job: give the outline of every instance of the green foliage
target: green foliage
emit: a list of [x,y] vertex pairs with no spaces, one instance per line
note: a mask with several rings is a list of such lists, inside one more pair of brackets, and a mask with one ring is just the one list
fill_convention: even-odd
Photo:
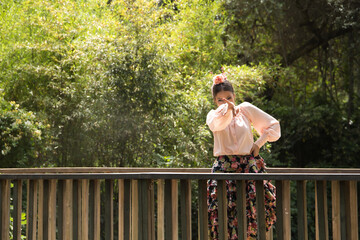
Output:
[[44,143],[46,142],[48,127],[38,119],[34,112],[22,110],[19,105],[14,102],[7,102],[1,96],[0,101],[0,150],[1,148],[0,157],[0,165],[3,167],[19,167],[36,166],[41,164],[40,160],[46,157],[42,155],[44,152]]
[[[270,166],[358,166],[356,159],[359,152],[359,77],[359,44],[357,26],[357,12],[351,3],[322,1],[309,2],[239,1],[144,1],[113,1],[109,4],[101,0],[79,1],[68,0],[44,2],[37,1],[0,1],[0,87],[3,91],[1,116],[2,136],[2,167],[9,166],[10,154],[15,154],[14,166],[146,166],[183,167],[210,166],[212,161],[212,135],[205,123],[206,115],[214,106],[210,91],[212,77],[223,70],[234,85],[238,103],[245,101],[251,102],[279,119],[282,127],[282,137],[276,144],[267,144],[261,151]],[[310,40],[320,33],[322,37],[318,42]],[[35,137],[41,130],[41,139]],[[24,125],[28,120],[32,127]],[[21,147],[21,151],[12,151]]]
[[[0,167],[75,166],[148,166],[171,167],[211,167],[213,141],[212,134],[205,123],[206,115],[214,106],[210,90],[214,74],[224,71],[235,88],[238,103],[249,101],[280,120],[282,136],[275,144],[267,143],[260,152],[269,166],[314,167],[359,167],[360,135],[360,58],[359,9],[354,1],[329,1],[325,0],[287,1],[188,0],[182,1],[132,0],[105,1],[101,0],[75,1],[71,0],[51,1],[32,0],[14,1],[0,0]],[[309,207],[313,207],[313,185],[309,183]],[[314,235],[314,224],[310,224],[309,232]]]

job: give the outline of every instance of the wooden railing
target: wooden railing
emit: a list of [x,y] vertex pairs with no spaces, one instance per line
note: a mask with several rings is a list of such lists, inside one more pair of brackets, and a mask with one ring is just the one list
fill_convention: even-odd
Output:
[[[358,240],[358,212],[357,183],[360,179],[360,169],[315,169],[269,168],[267,174],[211,174],[209,169],[134,168],[41,168],[39,169],[0,169],[0,236],[2,240],[13,239],[21,239],[21,235],[26,235],[27,240],[38,239],[107,239],[140,239],[208,239],[207,224],[206,183],[207,179],[217,179],[219,198],[219,229],[220,239],[226,239],[226,195],[225,180],[230,179],[237,180],[237,203],[239,239],[246,239],[245,196],[245,180],[255,180],[257,189],[262,189],[263,180],[273,180],[277,188],[277,221],[274,234],[266,234],[265,223],[264,202],[258,200],[264,198],[264,192],[257,190],[258,235],[261,240],[269,239],[291,240],[291,207],[290,184],[296,186],[297,220],[297,234],[293,239],[313,239],[326,240],[330,237],[335,240]],[[316,232],[314,236],[308,236],[307,195],[306,186],[308,182],[315,182],[315,199],[314,203]],[[21,222],[23,213],[26,213],[26,224]],[[328,196],[331,201],[331,207],[328,203]],[[327,191],[327,184],[331,190]],[[331,217],[327,216],[331,210]]]

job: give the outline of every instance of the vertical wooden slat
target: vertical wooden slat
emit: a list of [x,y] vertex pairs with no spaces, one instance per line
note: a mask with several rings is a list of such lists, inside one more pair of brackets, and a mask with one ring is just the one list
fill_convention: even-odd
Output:
[[347,196],[346,195],[346,181],[340,181],[340,216],[341,228],[340,226],[341,232],[341,239],[347,239],[346,222],[346,214],[347,208],[346,204],[348,204],[346,200]]
[[148,198],[149,199],[148,204],[148,215],[149,223],[148,228],[149,236],[149,240],[155,240],[155,201],[154,184],[154,180],[149,180],[148,195],[149,195]]
[[283,180],[283,208],[284,206],[283,213],[284,219],[283,224],[284,222],[284,238],[290,240],[291,238],[291,206],[290,187],[290,182],[289,180],[285,180],[284,182]]
[[308,240],[308,236],[307,219],[307,213],[306,194],[306,181],[297,181],[297,208],[298,212],[297,216],[298,224],[298,239]]
[[79,240],[80,238],[81,240],[81,233],[80,229],[81,219],[81,184],[80,180],[74,180],[73,183],[73,239]]
[[247,238],[247,228],[246,207],[246,185],[245,180],[238,180],[240,181],[236,181],[236,206],[237,210],[238,228],[238,236],[239,240],[246,240]]
[[49,180],[44,180],[44,186],[43,190],[44,200],[44,210],[43,214],[44,222],[43,230],[43,234],[45,238],[45,239],[49,239],[49,202],[49,197],[50,185]]
[[171,182],[172,186],[171,190],[171,195],[172,209],[171,207],[172,215],[172,227],[173,231],[172,238],[173,240],[177,240],[178,238],[178,180],[176,179],[172,179]]
[[[13,220],[14,218],[13,228],[14,226],[13,233],[13,239],[16,240],[21,240],[21,225],[22,205],[22,180],[15,180],[14,183],[14,197],[13,201],[14,209],[14,213]],[[2,225],[2,224],[0,225],[1,227]]]
[[331,181],[331,189],[332,209],[332,232],[333,240],[341,240],[341,228],[340,209],[340,182],[338,181]]
[[10,229],[9,230],[10,224],[10,180],[6,179],[2,180],[0,180],[1,190],[1,200],[0,198],[1,203],[0,205],[1,209],[0,210],[1,214],[0,231],[0,235],[2,240],[8,240],[10,237],[9,233]]
[[317,201],[316,210],[318,218],[318,235],[320,240],[327,240],[329,239],[328,226],[328,221],[327,202],[326,185],[326,181],[316,181],[316,185]]
[[130,205],[131,199],[131,181],[128,179],[124,179],[124,221],[124,240],[129,240],[130,238],[131,231],[130,230],[131,216],[130,218],[131,212],[131,203]]
[[259,240],[266,240],[266,234],[265,215],[265,207],[264,203],[265,199],[264,191],[263,180],[259,180],[255,182],[256,186],[256,204],[257,218],[258,232],[258,236]]
[[47,208],[48,214],[48,235],[47,235],[49,240],[55,240],[56,238],[56,185],[57,181],[53,179],[51,180],[49,180],[49,184],[48,203],[48,210]]
[[266,240],[266,234],[265,215],[265,198],[264,189],[263,180],[257,180],[255,184],[256,184],[256,204],[257,214],[258,232],[258,236],[259,240]]
[[113,205],[113,180],[107,179],[105,181],[105,239],[112,240],[113,240],[114,236],[113,221],[113,210],[114,212]]
[[82,218],[81,223],[82,240],[88,240],[88,231],[89,211],[89,180],[87,179],[82,179],[81,182],[81,220]]
[[219,239],[227,239],[228,232],[227,225],[227,204],[226,189],[225,180],[218,180],[217,183],[217,188],[218,208],[218,213],[219,233]]
[[277,239],[280,240],[286,240],[284,239],[283,230],[284,227],[283,204],[282,198],[283,194],[283,184],[281,180],[276,180],[276,215],[277,219],[276,224],[276,231]]
[[101,207],[100,190],[100,181],[99,179],[95,179],[94,182],[94,222],[94,230],[93,228],[94,239],[100,239],[100,217],[101,219],[100,212]]
[[131,239],[134,240],[138,240],[138,229],[139,225],[138,216],[139,216],[138,209],[138,180],[131,180]]
[[37,217],[38,225],[38,229],[37,236],[38,234],[37,240],[42,240],[44,239],[43,232],[43,225],[44,221],[43,216],[44,208],[44,180],[40,179],[38,182],[38,212]]
[[276,181],[277,199],[277,221],[276,228],[277,238],[280,240],[290,240],[291,238],[291,223],[290,194],[290,181],[288,180],[283,180],[281,181]]
[[150,220],[149,216],[150,204],[149,205],[150,200],[150,196],[149,192],[150,184],[148,180],[142,179],[138,181],[139,185],[138,186],[138,197],[139,195],[138,204],[139,204],[138,209],[139,209],[138,214],[139,214],[138,219],[139,223],[138,232],[138,238],[141,239],[150,239],[151,234],[152,235],[149,231]]
[[[145,227],[147,228],[147,223],[145,218],[143,215],[144,211],[148,210],[147,209],[147,206],[144,206],[143,202],[143,198],[147,196],[143,192],[145,188],[144,185],[145,185],[145,181],[143,180],[138,180],[138,217],[137,215],[138,221],[138,239],[147,239],[147,236],[144,234],[143,229]],[[146,223],[146,226],[143,225],[145,225]]]
[[94,235],[95,227],[95,212],[94,212],[95,207],[94,200],[95,202],[94,191],[94,180],[90,180],[89,183],[89,240],[93,240],[95,239]]
[[182,239],[186,239],[191,240],[191,181],[189,180],[181,180],[180,184],[181,188],[181,195],[180,193],[181,199],[181,215]]
[[165,230],[165,205],[165,183],[164,179],[159,179],[157,182],[157,239],[160,240],[164,240],[165,238],[165,234],[164,236]]
[[317,195],[318,190],[316,186],[316,180],[315,182],[315,240],[319,240],[319,222],[318,205],[318,193]]
[[63,212],[64,206],[64,199],[63,197],[65,185],[64,180],[58,180],[57,189],[58,189],[57,196],[58,209],[57,214],[57,239],[63,239],[64,237],[63,233],[64,229],[63,225],[64,223],[63,218],[64,210]]
[[118,238],[119,240],[123,240],[124,238],[124,179],[118,179]]
[[355,181],[346,181],[345,184],[345,205],[346,211],[345,209],[346,227],[346,239],[358,239],[358,213],[357,190],[357,182]]
[[36,238],[36,226],[37,220],[36,222],[37,204],[37,192],[38,180],[28,180],[28,185],[27,196],[28,194],[27,205],[27,233],[26,235],[28,240],[35,240]]
[[63,195],[62,193],[63,201],[63,225],[62,223],[63,231],[63,239],[66,240],[71,240],[73,235],[73,218],[72,214],[73,210],[73,195],[72,197],[73,191],[73,180],[67,179],[69,180],[64,180],[63,184]]
[[178,190],[177,185],[177,180],[172,179],[170,180],[165,180],[165,239],[172,239],[176,240],[178,237],[178,225],[177,227],[178,219],[178,213],[177,206],[178,208],[177,197]]
[[273,240],[273,227],[269,228],[271,229],[266,233],[266,240]]
[[207,201],[207,184],[206,180],[199,180],[198,183],[198,202],[199,206],[198,217],[198,233],[199,239],[208,239],[208,220]]

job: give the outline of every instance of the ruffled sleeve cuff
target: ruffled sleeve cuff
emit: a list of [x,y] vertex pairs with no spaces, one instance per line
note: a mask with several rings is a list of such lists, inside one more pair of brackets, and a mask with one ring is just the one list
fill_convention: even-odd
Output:
[[228,111],[228,104],[226,103],[221,105],[215,110],[212,110],[208,113],[206,122],[209,127],[211,131],[219,131],[223,130],[228,126],[231,121],[233,116],[232,111]]
[[275,122],[269,127],[263,130],[263,131],[260,136],[255,143],[260,149],[267,141],[272,142],[277,141],[280,137],[281,135],[280,126],[279,122]]

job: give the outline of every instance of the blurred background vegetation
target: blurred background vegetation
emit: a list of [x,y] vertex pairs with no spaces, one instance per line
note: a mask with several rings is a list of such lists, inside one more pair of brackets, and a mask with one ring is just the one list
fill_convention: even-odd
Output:
[[360,131],[360,3],[355,0],[245,0],[241,1],[233,0],[156,0],[61,0],[57,1],[29,0],[0,0],[0,167],[83,166],[148,166],[171,167],[210,167],[212,163],[212,135],[205,123],[207,112],[214,107],[210,91],[213,75],[224,71],[235,86],[238,103],[245,100],[251,102],[280,120],[283,134],[279,141],[265,146],[261,151],[269,166],[316,167],[359,167]]

